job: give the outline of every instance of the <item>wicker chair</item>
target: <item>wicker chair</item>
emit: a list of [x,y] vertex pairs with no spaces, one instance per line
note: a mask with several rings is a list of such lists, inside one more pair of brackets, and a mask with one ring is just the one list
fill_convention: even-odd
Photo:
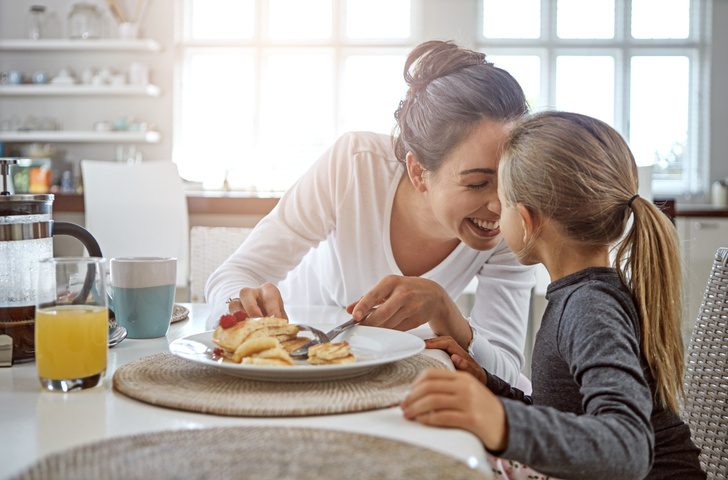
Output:
[[190,302],[205,302],[204,295],[205,283],[214,270],[219,266],[241,245],[252,229],[247,228],[193,226],[190,232]]
[[720,248],[717,252],[701,307],[689,345],[684,385],[687,400],[683,410],[683,417],[690,426],[694,442],[701,450],[700,461],[709,479],[728,479],[728,248]]

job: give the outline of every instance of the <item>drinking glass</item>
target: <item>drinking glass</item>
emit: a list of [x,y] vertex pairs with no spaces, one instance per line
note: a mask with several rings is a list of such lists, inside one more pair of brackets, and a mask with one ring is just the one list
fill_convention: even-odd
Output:
[[35,354],[39,380],[44,390],[66,392],[91,388],[99,385],[106,369],[107,361],[108,315],[105,279],[105,260],[97,257],[46,258],[39,262],[35,328]]

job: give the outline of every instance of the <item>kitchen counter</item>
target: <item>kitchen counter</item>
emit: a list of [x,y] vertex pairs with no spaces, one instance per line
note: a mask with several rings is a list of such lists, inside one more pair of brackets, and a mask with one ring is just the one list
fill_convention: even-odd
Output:
[[[187,194],[189,214],[244,214],[264,216],[272,210],[279,201],[279,197],[274,194],[264,196],[241,192],[203,191],[189,191]],[[728,207],[716,207],[709,204],[683,204],[671,203],[662,199],[655,199],[655,203],[667,214],[672,217],[728,217]],[[84,213],[84,200],[82,194],[55,194],[53,211],[58,213],[63,212]]]
[[[254,196],[248,193],[238,192],[218,192],[188,191],[187,195],[189,214],[234,214],[265,215],[271,211],[278,202],[279,196]],[[57,213],[84,213],[84,199],[83,194],[60,194],[55,194],[53,211]]]

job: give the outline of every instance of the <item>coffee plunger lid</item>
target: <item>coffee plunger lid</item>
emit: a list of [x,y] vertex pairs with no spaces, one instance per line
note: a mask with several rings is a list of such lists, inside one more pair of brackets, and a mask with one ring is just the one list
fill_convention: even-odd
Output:
[[24,160],[17,158],[6,158],[4,157],[0,159],[0,172],[2,175],[2,189],[0,192],[0,216],[30,215],[39,214],[48,214],[52,213],[52,204],[55,197],[51,194],[11,194],[8,187],[10,179],[9,174],[10,165],[17,164],[19,160]]

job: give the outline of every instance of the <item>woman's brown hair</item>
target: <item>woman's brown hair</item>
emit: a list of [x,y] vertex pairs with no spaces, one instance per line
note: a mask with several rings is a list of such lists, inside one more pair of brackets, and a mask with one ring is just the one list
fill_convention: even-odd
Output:
[[516,80],[507,72],[486,61],[485,54],[462,48],[452,42],[430,41],[418,46],[409,54],[404,66],[404,78],[409,88],[395,113],[396,124],[393,130],[392,139],[396,157],[404,165],[407,152],[412,152],[425,169],[435,173],[452,150],[466,138],[483,119],[507,123],[519,118],[528,112],[528,106],[522,89]]
[[[676,230],[671,221],[649,201],[638,197],[638,171],[633,155],[623,138],[610,126],[599,120],[579,114],[563,112],[543,112],[530,117],[516,127],[504,148],[499,167],[499,185],[506,203],[523,205],[536,215],[552,219],[564,233],[586,245],[610,247],[618,243],[615,265],[622,281],[633,293],[641,321],[640,345],[657,386],[656,392],[658,403],[677,411],[682,396],[683,346],[681,331],[682,303],[682,279],[679,243]],[[634,223],[621,242],[631,213]]]

